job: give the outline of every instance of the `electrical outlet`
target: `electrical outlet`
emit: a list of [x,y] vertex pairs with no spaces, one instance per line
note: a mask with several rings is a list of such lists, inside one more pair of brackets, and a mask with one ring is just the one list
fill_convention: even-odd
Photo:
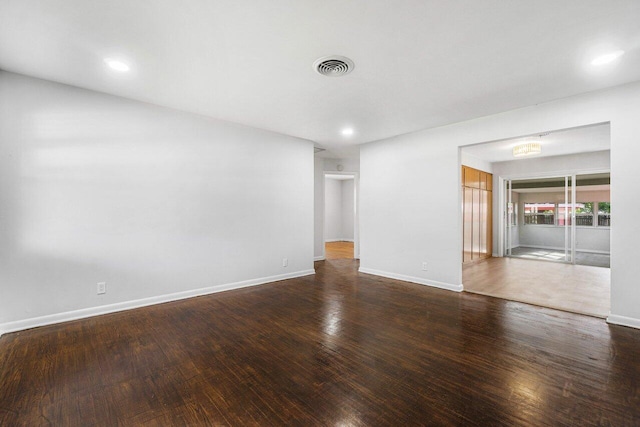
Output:
[[422,263],[422,270],[424,271],[428,271],[428,266],[426,261]]
[[98,282],[97,285],[97,294],[105,294],[106,292],[106,282]]
[[283,258],[282,262],[282,266],[285,267],[289,266],[288,265],[288,258]]

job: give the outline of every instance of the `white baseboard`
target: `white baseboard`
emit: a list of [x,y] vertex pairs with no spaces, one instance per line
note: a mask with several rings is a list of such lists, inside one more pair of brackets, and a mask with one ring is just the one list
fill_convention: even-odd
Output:
[[325,256],[324,255],[320,256],[314,257],[314,261],[321,261],[325,260]]
[[354,239],[341,238],[339,239],[327,239],[326,238],[325,243],[340,242],[354,242]]
[[629,317],[614,315],[610,315],[606,318],[607,323],[617,325],[625,326],[640,329],[640,319],[633,318]]
[[[529,248],[538,249],[555,250],[564,251],[564,247],[541,246],[535,245],[520,245],[512,247],[515,248]],[[609,251],[592,250],[584,249],[576,249],[576,252],[584,253],[588,253],[601,254],[610,255]]]
[[253,286],[315,274],[315,269],[301,271],[232,283],[213,286],[209,287],[129,301],[60,313],[27,319],[0,324],[0,336],[7,333],[74,320],[122,311],[158,304],[190,298],[230,290]]
[[452,291],[459,292],[463,291],[463,285],[457,285],[420,278],[416,277],[393,273],[376,270],[375,269],[363,268],[359,268],[359,272],[383,277],[405,281],[438,288]]
[[601,254],[606,255],[610,255],[610,251],[591,250],[576,249],[576,252],[585,253]]

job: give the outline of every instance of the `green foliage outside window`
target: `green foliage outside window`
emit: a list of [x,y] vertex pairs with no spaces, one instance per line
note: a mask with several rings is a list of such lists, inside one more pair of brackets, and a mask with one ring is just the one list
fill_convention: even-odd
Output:
[[576,212],[577,214],[586,213],[593,213],[594,203],[595,202],[583,202],[583,207],[576,207]]

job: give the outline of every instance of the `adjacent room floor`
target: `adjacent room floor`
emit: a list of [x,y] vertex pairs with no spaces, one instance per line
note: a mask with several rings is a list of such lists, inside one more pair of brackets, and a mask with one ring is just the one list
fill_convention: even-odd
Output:
[[[565,259],[565,252],[559,250],[522,247],[512,248],[512,255],[519,257],[530,259],[553,261],[560,261]],[[576,264],[583,265],[610,268],[610,255],[606,254],[579,252],[576,252]]]
[[354,243],[345,241],[339,241],[337,242],[329,242],[325,243],[325,258],[329,260],[332,259],[354,259]]
[[478,262],[463,264],[463,283],[465,291],[516,301],[554,308],[566,311],[605,318],[610,312],[610,269],[606,268],[535,260],[503,257],[492,257]]
[[358,261],[342,259],[317,262],[315,275],[3,335],[0,339],[0,425],[120,425],[124,426],[211,425],[397,426],[402,425],[510,426],[535,425],[639,425],[640,421],[640,330],[607,324],[601,319],[463,292],[459,293],[358,273]]

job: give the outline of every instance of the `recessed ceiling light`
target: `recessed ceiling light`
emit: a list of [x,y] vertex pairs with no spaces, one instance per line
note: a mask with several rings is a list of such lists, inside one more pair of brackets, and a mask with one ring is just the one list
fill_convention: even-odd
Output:
[[617,51],[610,52],[606,54],[599,56],[592,60],[591,63],[592,65],[597,66],[604,65],[612,62],[621,56],[625,53],[623,50],[615,50]]
[[115,71],[122,72],[126,72],[130,70],[130,66],[126,63],[120,60],[115,59],[111,58],[106,58],[104,61],[109,67]]
[[354,131],[354,129],[352,128],[345,128],[340,132],[345,136],[349,136],[353,135]]

